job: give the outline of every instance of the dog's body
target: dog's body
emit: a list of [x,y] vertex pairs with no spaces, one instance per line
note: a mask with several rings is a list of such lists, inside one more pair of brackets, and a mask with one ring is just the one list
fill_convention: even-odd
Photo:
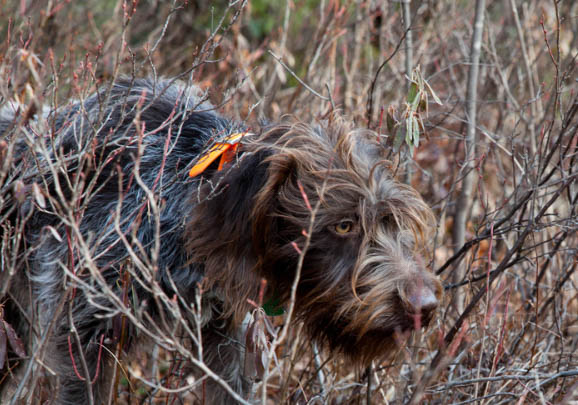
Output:
[[[391,179],[377,135],[368,131],[352,131],[338,121],[313,127],[292,121],[266,127],[241,139],[241,151],[219,171],[216,162],[193,179],[187,175],[192,166],[205,156],[210,145],[246,128],[221,116],[193,90],[163,81],[137,80],[118,84],[60,112],[46,116],[52,132],[35,140],[49,146],[41,153],[28,136],[28,148],[14,142],[12,172],[2,190],[13,190],[0,208],[5,230],[22,223],[25,230],[17,272],[11,279],[10,300],[27,315],[10,317],[34,320],[27,333],[32,350],[42,352],[42,363],[56,373],[57,403],[86,403],[93,395],[97,403],[107,401],[110,378],[107,372],[119,340],[127,347],[146,332],[136,327],[137,320],[117,316],[127,307],[152,323],[166,324],[171,304],[158,297],[160,292],[180,303],[183,310],[199,314],[204,362],[243,397],[251,385],[243,370],[242,320],[258,300],[262,278],[267,281],[266,297],[287,305],[298,268],[300,272],[294,311],[312,337],[361,364],[388,353],[395,344],[395,334],[428,322],[442,291],[439,281],[425,269],[418,256],[432,222],[432,213],[414,190]],[[211,379],[206,386],[207,403],[228,403],[230,395]],[[4,114],[0,129],[5,139],[14,139],[17,117]],[[40,184],[48,197],[44,205],[34,183]],[[14,190],[22,185],[29,193],[24,197]],[[195,305],[202,288],[201,309]],[[86,374],[96,381],[88,385]]]

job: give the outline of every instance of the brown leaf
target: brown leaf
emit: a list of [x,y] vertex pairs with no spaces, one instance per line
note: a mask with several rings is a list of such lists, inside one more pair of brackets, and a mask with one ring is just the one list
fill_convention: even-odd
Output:
[[21,339],[17,335],[11,325],[7,322],[3,320],[2,322],[11,347],[14,351],[19,357],[26,357],[26,353],[23,345]]
[[386,125],[389,134],[393,134],[394,132],[395,127],[396,123],[393,114],[389,109],[386,115]]
[[20,180],[16,180],[13,184],[13,194],[15,199],[21,204],[25,201],[26,197],[26,187],[22,181]]
[[258,309],[253,314],[246,331],[245,340],[245,353],[244,372],[247,377],[260,380],[263,377],[269,351],[267,333],[267,318],[262,310]]
[[6,152],[8,148],[8,145],[6,141],[4,140],[0,140],[0,157],[3,161],[5,158]]

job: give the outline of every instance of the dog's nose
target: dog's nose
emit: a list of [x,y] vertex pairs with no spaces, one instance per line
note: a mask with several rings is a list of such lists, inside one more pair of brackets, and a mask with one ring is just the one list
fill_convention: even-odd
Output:
[[434,291],[430,288],[422,283],[415,282],[408,287],[406,298],[407,297],[408,314],[415,316],[417,315],[421,317],[422,325],[428,323],[437,307],[439,303]]

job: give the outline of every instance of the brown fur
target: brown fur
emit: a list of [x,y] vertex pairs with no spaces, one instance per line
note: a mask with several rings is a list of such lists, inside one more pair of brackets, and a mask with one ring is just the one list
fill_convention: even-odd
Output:
[[[289,118],[243,139],[241,154],[221,171],[212,165],[199,178],[189,179],[186,173],[214,141],[244,128],[214,112],[211,105],[198,98],[198,90],[170,81],[134,80],[116,82],[108,94],[96,95],[49,116],[50,136],[35,138],[38,143],[46,140],[46,154],[40,155],[26,145],[25,136],[11,124],[18,118],[0,114],[0,135],[17,143],[17,154],[11,165],[13,183],[2,190],[13,190],[21,182],[42,184],[51,203],[44,209],[36,209],[34,195],[11,197],[1,211],[5,232],[24,220],[25,226],[14,279],[3,281],[9,271],[0,272],[0,281],[10,284],[6,311],[12,324],[23,325],[18,333],[27,339],[30,352],[39,355],[38,369],[43,363],[56,374],[49,384],[59,404],[98,403],[107,399],[112,356],[118,347],[119,312],[129,311],[162,326],[173,315],[151,291],[152,281],[171,298],[178,292],[186,314],[201,284],[205,286],[202,310],[203,361],[234,390],[247,396],[251,381],[243,373],[243,329],[240,322],[252,308],[249,300],[257,302],[262,278],[267,280],[267,297],[287,306],[302,250],[304,254],[295,302],[295,313],[313,338],[361,365],[392,352],[396,334],[428,324],[441,296],[441,282],[426,269],[421,258],[435,222],[431,211],[416,191],[392,178],[378,134],[367,130],[353,130],[340,118],[311,126]],[[55,234],[66,235],[70,228],[58,207],[83,207],[78,214],[78,237],[90,242],[90,265]],[[212,379],[206,383],[206,403],[229,404],[232,397]],[[97,186],[92,193],[76,193],[66,187],[59,191],[56,185],[74,184],[79,177]],[[85,359],[84,381],[99,376],[90,390],[76,371],[72,358]],[[140,337],[132,325],[124,329],[126,350]],[[158,217],[147,209],[151,193],[161,204]],[[119,299],[130,290],[130,307],[119,308]],[[110,219],[117,214],[122,220],[118,229]],[[48,337],[42,348],[34,334]],[[122,277],[130,267],[130,280]],[[143,151],[137,156],[136,140]],[[87,151],[98,151],[87,160]],[[140,247],[129,252],[126,245]],[[133,181],[137,168],[140,181]]]
[[[187,250],[192,253],[192,261],[204,263],[210,285],[224,291],[226,314],[236,316],[237,321],[251,308],[248,299],[256,300],[261,277],[267,279],[269,294],[287,302],[299,255],[293,243],[303,248],[311,216],[299,186],[303,188],[311,206],[317,208],[310,248],[306,252],[296,300],[296,313],[312,334],[362,364],[391,351],[395,332],[412,329],[414,320],[407,312],[420,311],[409,302],[408,291],[430,291],[438,300],[442,292],[438,279],[424,268],[420,255],[427,242],[434,220],[432,213],[415,190],[392,179],[389,170],[390,163],[384,159],[385,151],[374,132],[363,130],[351,130],[341,119],[336,119],[317,129],[299,122],[287,122],[272,128],[244,146],[245,153],[238,166],[225,175],[217,195],[203,194],[187,226]],[[353,221],[353,231],[343,237],[330,229],[344,219]],[[231,187],[250,179],[252,187]],[[427,325],[431,314],[429,310],[420,322]],[[253,186],[260,182],[257,192],[252,198]]]

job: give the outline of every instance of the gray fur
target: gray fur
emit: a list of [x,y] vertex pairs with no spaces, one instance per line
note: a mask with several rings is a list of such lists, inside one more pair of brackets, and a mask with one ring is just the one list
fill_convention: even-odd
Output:
[[[106,285],[118,295],[123,294],[115,283],[123,266],[131,257],[125,243],[120,238],[112,217],[118,211],[119,181],[122,185],[121,229],[130,246],[145,265],[140,266],[141,278],[132,280],[131,291],[139,300],[128,303],[156,313],[165,309],[154,305],[152,282],[171,297],[174,293],[173,282],[185,299],[193,301],[197,284],[204,278],[202,265],[188,263],[181,238],[187,214],[191,210],[199,180],[187,177],[188,170],[210,142],[242,127],[217,115],[198,88],[162,80],[156,84],[149,80],[124,80],[91,96],[83,102],[76,102],[58,112],[53,112],[8,133],[9,128],[18,128],[18,108],[7,106],[0,110],[0,129],[5,139],[20,137],[12,171],[29,184],[33,181],[46,186],[48,195],[59,205],[66,205],[70,196],[65,183],[81,172],[89,173],[91,168],[83,167],[82,153],[91,153],[95,143],[102,154],[98,159],[105,169],[95,182],[93,195],[81,200],[85,204],[79,229],[80,235],[95,261],[85,263],[83,254],[75,254],[75,275],[71,274],[67,229],[58,216],[63,210],[56,206],[38,210],[32,194],[8,218],[13,221],[34,211],[27,224],[26,242],[32,252],[22,257],[21,268],[11,292],[22,308],[30,308],[29,319],[35,319],[39,334],[30,333],[31,351],[35,351],[45,332],[51,336],[44,348],[43,362],[59,376],[51,382],[58,391],[58,404],[87,403],[87,388],[73,370],[69,350],[70,326],[68,316],[69,305],[91,375],[95,376],[101,335],[114,343],[118,338],[112,336],[113,323],[118,319],[118,306],[106,297]],[[204,318],[206,363],[242,394],[249,387],[239,374],[241,348],[236,339],[230,340],[227,321],[209,321],[220,316],[207,314]],[[156,201],[162,206],[159,218],[160,242],[157,259],[154,263],[156,223],[147,206],[151,203],[146,190],[152,190]],[[110,367],[109,357],[100,367],[99,382],[94,385],[94,403],[104,402],[108,395],[105,368]],[[209,381],[208,403],[227,403],[228,396],[221,388]],[[139,158],[139,171],[144,187],[133,178],[137,166],[138,140],[137,122],[145,123],[142,153]],[[50,165],[66,159],[67,175],[56,180]],[[57,129],[38,139],[31,139],[29,133],[42,126]],[[77,277],[74,302],[70,301],[71,283]],[[104,281],[100,283],[88,274],[94,274],[94,265]],[[29,284],[32,288],[32,301],[23,290]],[[46,228],[51,227],[60,235],[60,241]],[[14,201],[8,201],[4,208],[19,205]],[[122,180],[118,175],[116,163],[122,168]],[[81,363],[77,358],[75,364],[82,375]],[[58,187],[64,192],[64,198],[56,191]],[[42,156],[46,154],[52,157],[49,162]],[[34,153],[44,149],[47,153]],[[25,267],[31,270],[26,276]]]

